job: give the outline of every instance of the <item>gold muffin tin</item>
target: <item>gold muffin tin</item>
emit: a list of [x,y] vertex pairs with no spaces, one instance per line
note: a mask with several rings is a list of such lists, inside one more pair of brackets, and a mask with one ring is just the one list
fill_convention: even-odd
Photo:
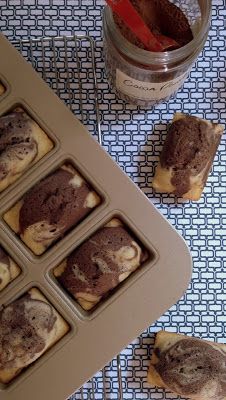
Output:
[[[37,287],[70,325],[70,332],[8,385],[0,385],[0,396],[1,400],[48,399],[62,400],[71,394],[99,370],[179,299],[187,288],[191,277],[192,267],[191,257],[187,246],[184,241],[147,198],[91,136],[86,129],[43,81],[3,35],[0,35],[0,51],[5,56],[0,58],[0,81],[6,89],[0,96],[0,117],[20,105],[40,126],[54,142],[54,148],[27,171],[15,182],[0,194],[0,243],[22,270],[21,274],[0,293],[0,303],[5,306],[33,287]],[[41,256],[34,255],[4,221],[3,216],[33,185],[66,162],[71,163],[92,186],[102,198],[102,203],[82,221]],[[148,261],[121,284],[92,312],[87,312],[68,296],[55,279],[52,272],[74,249],[114,217],[121,219],[149,252]]]

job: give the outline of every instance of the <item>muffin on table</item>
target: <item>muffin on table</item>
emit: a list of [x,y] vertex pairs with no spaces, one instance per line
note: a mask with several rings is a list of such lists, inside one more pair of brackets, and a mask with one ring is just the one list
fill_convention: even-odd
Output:
[[224,400],[226,397],[226,345],[207,341],[192,337],[163,331],[157,333],[152,357],[148,375],[148,382],[152,385],[167,389],[179,395],[190,399],[199,400]]
[[192,116],[179,113],[176,113],[167,134],[153,180],[153,188],[158,192],[172,193],[187,200],[192,200],[196,201],[200,199],[208,178],[216,152],[224,130],[223,126]]

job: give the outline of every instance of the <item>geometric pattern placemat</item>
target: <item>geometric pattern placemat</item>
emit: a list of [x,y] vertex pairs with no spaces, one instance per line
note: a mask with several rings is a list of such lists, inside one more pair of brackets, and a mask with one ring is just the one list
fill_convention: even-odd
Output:
[[[191,284],[182,299],[121,353],[123,399],[173,399],[180,398],[147,385],[146,376],[155,332],[162,329],[183,333],[220,342],[225,342],[226,332],[226,251],[226,144],[224,135],[215,158],[213,167],[202,198],[196,203],[176,201],[172,195],[154,193],[151,184],[157,162],[166,133],[167,125],[172,118],[175,111],[187,112],[225,125],[226,113],[226,90],[225,86],[226,70],[225,32],[226,0],[213,0],[213,13],[211,30],[204,49],[190,73],[183,87],[174,99],[148,110],[126,104],[117,99],[107,83],[103,67],[102,48],[102,13],[103,1],[92,0],[1,0],[0,17],[0,30],[11,40],[49,36],[83,34],[88,34],[95,38],[95,50],[103,146],[185,239],[192,252],[194,268]],[[81,50],[82,62],[83,107],[86,114],[84,122],[92,133],[97,136],[94,94],[90,82],[89,48]],[[106,367],[107,399],[118,399],[118,380],[116,359]],[[95,399],[103,399],[103,376],[99,372],[93,381]],[[90,382],[84,388],[83,395],[84,399],[92,398]],[[67,88],[63,84],[60,89],[62,98],[67,102]],[[81,399],[82,393],[73,395],[72,399]],[[75,98],[74,111],[77,115],[78,109]]]

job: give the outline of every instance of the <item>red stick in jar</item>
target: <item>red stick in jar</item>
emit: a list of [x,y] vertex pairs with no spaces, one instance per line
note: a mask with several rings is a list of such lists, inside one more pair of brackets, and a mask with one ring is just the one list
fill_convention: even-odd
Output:
[[151,51],[157,52],[161,52],[165,51],[171,47],[175,48],[179,47],[178,43],[174,40],[163,35],[156,35],[156,36],[152,33],[139,14],[130,2],[129,0],[106,0],[107,3],[116,14],[121,18],[131,31],[135,34],[138,39],[140,39],[147,49]]

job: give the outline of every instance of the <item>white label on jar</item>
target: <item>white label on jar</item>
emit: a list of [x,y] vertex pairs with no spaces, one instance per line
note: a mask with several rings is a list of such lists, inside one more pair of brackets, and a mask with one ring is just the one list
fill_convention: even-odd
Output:
[[155,82],[155,83],[136,80],[127,75],[118,69],[116,71],[116,89],[124,94],[137,99],[146,100],[159,100],[169,96],[173,93],[178,90],[184,81],[188,73],[187,72],[180,76],[172,80],[163,82]]

